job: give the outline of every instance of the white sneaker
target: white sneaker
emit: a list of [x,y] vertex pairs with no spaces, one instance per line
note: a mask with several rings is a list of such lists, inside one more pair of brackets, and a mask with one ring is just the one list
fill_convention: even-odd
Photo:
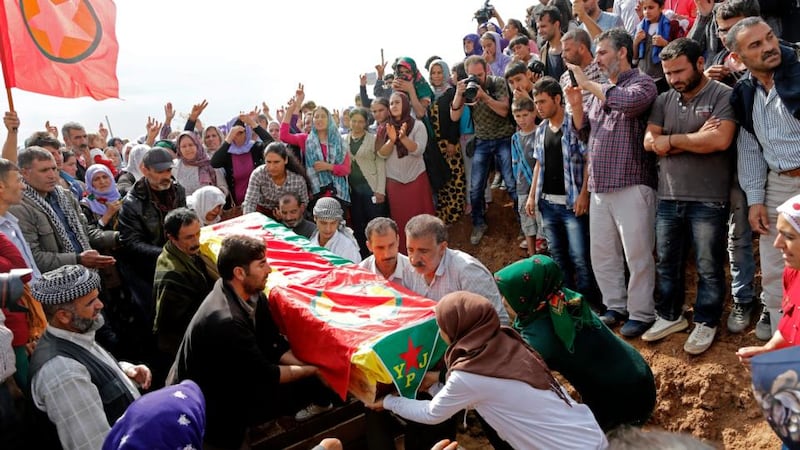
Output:
[[295,416],[295,420],[299,422],[307,421],[315,416],[333,409],[333,405],[322,406],[316,405],[312,403],[303,409],[297,412]]
[[694,328],[684,346],[685,353],[686,352],[693,355],[698,355],[706,351],[712,345],[716,331],[716,327],[712,327],[708,326],[703,323],[696,323]]
[[644,341],[651,342],[660,340],[672,334],[687,329],[689,324],[685,317],[681,316],[678,320],[672,321],[668,320],[656,315],[656,319],[652,326],[641,336]]

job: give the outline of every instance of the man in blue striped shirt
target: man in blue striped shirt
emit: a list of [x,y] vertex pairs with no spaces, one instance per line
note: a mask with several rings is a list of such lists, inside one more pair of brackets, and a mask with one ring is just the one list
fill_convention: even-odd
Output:
[[753,230],[761,235],[759,248],[762,276],[762,301],[766,308],[756,329],[771,325],[771,333],[757,333],[762,339],[771,337],[779,321],[782,296],[782,276],[784,264],[781,253],[771,245],[776,237],[777,206],[800,191],[800,93],[796,81],[800,75],[800,62],[794,49],[781,43],[767,24],[760,17],[749,17],[735,24],[727,33],[726,44],[735,59],[742,62],[750,72],[737,83],[731,98],[741,129],[737,140],[739,178],[749,206],[749,220]]

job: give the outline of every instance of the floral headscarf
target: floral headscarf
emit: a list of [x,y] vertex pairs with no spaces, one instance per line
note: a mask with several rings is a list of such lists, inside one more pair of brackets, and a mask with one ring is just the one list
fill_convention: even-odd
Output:
[[[114,202],[120,199],[120,195],[111,170],[103,164],[92,164],[86,171],[85,175],[86,191],[80,203],[87,205],[95,214],[102,215],[106,213],[107,209],[107,203]],[[99,191],[93,187],[93,179],[97,174],[103,172],[110,178],[110,184],[107,190],[103,191]]]
[[563,287],[563,277],[560,269],[550,257],[536,255],[512,264],[495,273],[495,278],[499,291],[517,314],[514,324],[515,328],[520,329],[532,322],[548,315],[557,336],[571,353],[574,349],[574,342],[576,331],[584,326],[599,328],[601,324],[581,294]]
[[417,97],[421,100],[425,98],[429,98],[433,101],[433,92],[430,86],[419,71],[415,62],[411,57],[399,57],[396,63],[396,67],[404,67],[410,70],[412,74],[412,80]]
[[[180,134],[176,140],[176,149],[179,159],[188,166],[197,167],[199,171],[199,181],[203,186],[216,185],[217,181],[215,171],[211,164],[209,156],[200,142],[195,133],[189,131],[185,131]],[[196,147],[196,154],[192,160],[185,159],[180,150],[180,141],[185,138],[191,139]]]

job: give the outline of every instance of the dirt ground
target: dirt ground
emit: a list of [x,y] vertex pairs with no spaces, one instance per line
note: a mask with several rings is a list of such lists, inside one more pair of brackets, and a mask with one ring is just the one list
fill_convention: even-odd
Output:
[[[656,343],[647,343],[638,338],[627,340],[648,360],[656,379],[658,402],[656,409],[646,428],[689,433],[720,448],[750,450],[780,448],[780,442],[767,424],[753,397],[749,372],[739,363],[734,353],[739,347],[758,344],[752,325],[743,335],[731,335],[724,325],[730,305],[729,300],[714,345],[701,356],[690,356],[683,351],[683,345],[689,333],[678,333]],[[525,250],[519,249],[517,236],[519,232],[507,194],[496,189],[487,216],[489,230],[478,246],[471,245],[468,238],[472,227],[468,218],[463,218],[449,229],[449,247],[463,250],[477,257],[493,272],[526,256]],[[492,448],[481,436],[477,426],[471,425],[458,437],[462,448],[473,449]],[[687,302],[693,301],[695,290],[692,270],[691,285],[687,287]]]

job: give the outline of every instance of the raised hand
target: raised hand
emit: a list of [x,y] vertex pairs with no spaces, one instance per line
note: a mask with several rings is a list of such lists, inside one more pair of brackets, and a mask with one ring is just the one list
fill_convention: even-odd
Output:
[[52,136],[57,139],[59,135],[59,132],[57,127],[51,124],[48,119],[45,124],[45,128],[51,136]]
[[387,62],[382,60],[380,64],[375,65],[376,72],[379,79],[383,79],[385,73],[386,65],[387,67]]
[[171,102],[167,102],[164,107],[165,115],[165,119],[164,123],[166,124],[170,124],[173,119],[175,115],[175,111]]
[[240,125],[236,125],[232,127],[231,126],[230,132],[229,130],[227,137],[226,135],[225,141],[229,143],[230,145],[233,141],[234,137],[235,137],[240,134],[244,134],[246,132],[244,127]]
[[5,112],[3,120],[4,124],[6,128],[9,132],[14,132],[18,130],[20,123],[18,116],[16,111],[11,111],[9,112]]
[[364,73],[363,73],[359,75],[359,78],[360,86],[366,86],[367,84],[367,75]]
[[155,142],[156,137],[159,133],[162,127],[162,123],[159,122],[153,118],[148,116],[146,128],[147,134],[146,141],[147,145],[152,146]]
[[401,127],[398,134],[398,139],[401,139],[407,136],[407,132],[408,132],[407,128],[407,124],[408,123],[404,122]]
[[387,124],[386,128],[387,132],[387,136],[390,142],[394,143],[397,139],[398,135],[396,128],[391,124]]
[[339,126],[340,124],[341,113],[340,112],[338,109],[334,109],[332,115],[332,117],[336,126]]
[[198,104],[193,105],[189,116],[189,120],[196,121],[197,119],[204,110],[208,105],[208,102],[204,99]]
[[272,116],[270,114],[270,109],[268,105],[264,100],[262,103],[262,112],[266,117],[268,121],[271,121],[272,120]]
[[109,133],[102,122],[100,122],[99,125],[98,129],[98,133],[102,138],[105,144],[106,142],[107,144]]
[[305,97],[304,86],[302,83],[298,83],[298,86],[295,92],[295,101],[296,105],[298,108],[303,104]]

